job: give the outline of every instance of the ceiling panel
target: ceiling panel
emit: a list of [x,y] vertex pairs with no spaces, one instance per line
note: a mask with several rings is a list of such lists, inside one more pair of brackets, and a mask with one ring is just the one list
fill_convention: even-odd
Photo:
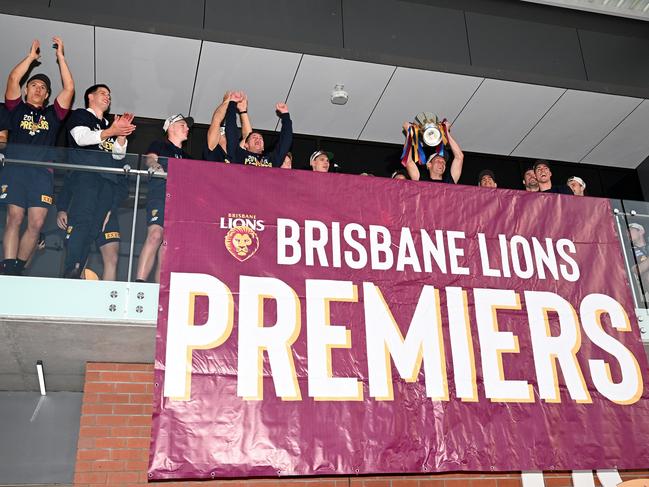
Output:
[[454,120],[483,80],[482,78],[404,68],[398,68],[390,82],[360,138],[366,140],[396,143],[403,143],[403,137],[401,127],[404,121],[413,120],[416,114],[423,111],[435,112],[439,117]]
[[462,134],[461,141],[462,148],[468,151],[508,155],[565,91],[565,89],[497,80],[487,79],[481,86],[455,121],[454,126],[457,131]]
[[596,147],[580,162],[617,167],[635,168],[649,156],[649,139],[648,135],[649,121],[649,100],[644,100],[639,106]]
[[595,146],[640,103],[641,99],[606,94],[568,90],[511,154],[515,156],[542,158],[572,162],[578,162]]
[[132,112],[141,117],[164,118],[177,113],[186,114],[189,110],[191,97],[199,54],[201,41],[196,40],[101,28],[96,28],[96,65],[97,80],[110,86],[113,96],[112,113]]
[[252,123],[255,128],[274,130],[278,119],[273,108],[277,102],[285,101],[300,59],[301,54],[230,45],[210,42],[205,42],[202,49],[191,112],[192,116],[200,123],[209,123],[214,110],[222,100],[223,93],[228,90],[242,90],[247,93],[249,101],[249,110]]
[[29,53],[32,40],[36,38],[41,41],[41,65],[35,68],[32,73],[44,72],[51,78],[54,97],[60,91],[62,86],[54,49],[51,40],[54,34],[62,38],[65,48],[65,56],[75,81],[76,88],[75,107],[83,106],[83,93],[88,86],[94,84],[94,76],[93,27],[67,23],[6,15],[0,14],[0,85],[3,99],[6,85],[6,79],[11,69]]
[[[325,136],[352,139],[358,138],[363,128],[395,68],[391,66],[305,55],[301,63],[288,99],[289,108],[292,114],[295,132]],[[336,84],[344,84],[344,88],[349,94],[349,101],[344,105],[333,105],[330,100],[330,94]]]

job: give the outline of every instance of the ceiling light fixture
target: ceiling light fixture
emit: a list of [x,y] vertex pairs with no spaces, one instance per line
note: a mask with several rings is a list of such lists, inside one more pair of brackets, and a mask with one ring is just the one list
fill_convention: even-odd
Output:
[[41,359],[36,362],[36,366],[41,396],[45,396],[46,394],[45,384],[44,377],[43,363]]
[[349,97],[348,93],[344,89],[344,84],[340,83],[335,85],[333,90],[331,93],[331,103],[337,105],[345,105],[348,101]]

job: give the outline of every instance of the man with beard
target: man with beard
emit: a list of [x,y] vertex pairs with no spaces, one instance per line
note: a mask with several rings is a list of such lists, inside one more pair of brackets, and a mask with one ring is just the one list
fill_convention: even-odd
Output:
[[523,184],[526,192],[539,192],[539,184],[536,178],[534,170],[531,166],[524,172],[523,179]]

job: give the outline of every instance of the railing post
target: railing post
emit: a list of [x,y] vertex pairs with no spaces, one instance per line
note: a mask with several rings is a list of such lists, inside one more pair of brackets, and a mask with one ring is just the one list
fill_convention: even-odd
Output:
[[141,176],[139,171],[136,176],[136,187],[135,191],[133,211],[132,220],[131,237],[129,255],[128,273],[127,278],[127,282],[131,282],[132,278],[132,271],[134,255],[135,234],[136,228],[137,215],[139,195],[140,184]]

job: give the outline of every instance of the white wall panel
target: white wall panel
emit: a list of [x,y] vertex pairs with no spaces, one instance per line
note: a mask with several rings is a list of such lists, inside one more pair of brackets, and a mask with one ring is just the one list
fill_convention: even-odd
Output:
[[96,66],[97,81],[105,83],[110,86],[113,96],[112,113],[132,112],[141,117],[164,118],[177,113],[188,114],[201,41],[150,34],[100,28],[96,28]]
[[460,142],[464,150],[504,155],[509,155],[515,147],[565,91],[564,89],[497,80],[487,79],[480,87],[456,120],[453,127],[462,135]]
[[543,158],[573,162],[578,162],[595,146],[640,103],[641,99],[606,94],[568,90],[512,153],[516,156]]
[[404,121],[412,121],[419,112],[426,111],[434,113],[443,119],[454,120],[481,82],[483,78],[405,68],[398,68],[381,99],[360,138],[364,140],[397,143],[402,143],[404,139],[401,128]]
[[[352,139],[358,138],[363,128],[394,70],[391,66],[305,55],[301,63],[288,99],[289,108],[292,114],[295,132],[333,137]],[[333,105],[330,100],[330,94],[336,84],[344,84],[345,89],[349,94],[349,99],[346,105]]]
[[601,165],[631,168],[635,168],[649,156],[649,100],[644,100],[639,106],[596,147],[584,158],[582,162]]
[[278,119],[274,109],[275,103],[285,101],[301,56],[300,54],[209,42],[205,42],[202,49],[191,112],[192,116],[200,123],[209,123],[215,108],[221,103],[224,92],[230,90],[242,90],[248,95],[249,105],[249,115],[255,128],[274,130]]
[[52,81],[52,91],[51,104],[61,89],[62,85],[55,53],[52,47],[52,36],[60,36],[64,44],[65,57],[74,78],[76,88],[75,107],[83,106],[83,94],[86,88],[94,83],[94,54],[93,27],[67,23],[0,14],[0,85],[3,99],[7,78],[12,68],[28,55],[33,40],[38,39],[41,44],[41,65],[33,69],[31,73],[46,73]]

